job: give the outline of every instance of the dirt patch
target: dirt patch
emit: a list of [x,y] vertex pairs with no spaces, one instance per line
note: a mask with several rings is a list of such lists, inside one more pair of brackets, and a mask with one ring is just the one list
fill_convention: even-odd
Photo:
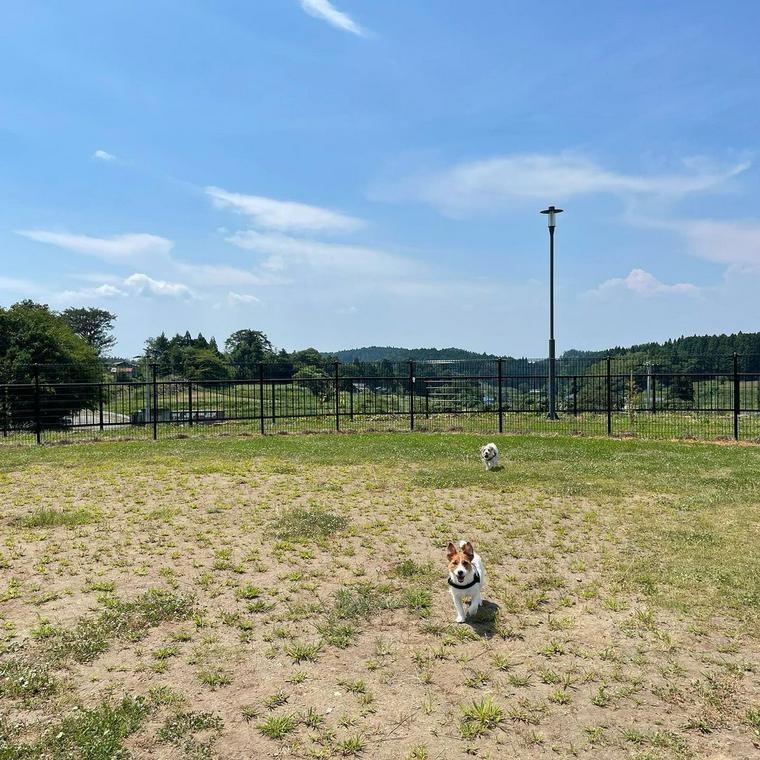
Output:
[[[260,458],[208,472],[198,465],[141,468],[128,462],[88,474],[40,465],[7,475],[2,494],[4,661],[15,652],[42,652],[46,637],[154,588],[194,597],[194,612],[181,619],[161,620],[134,635],[106,635],[105,649],[88,661],[63,660],[50,666],[61,687],[46,698],[20,699],[3,694],[0,705],[13,724],[17,743],[29,742],[76,705],[93,706],[129,694],[152,699],[150,712],[124,743],[139,757],[319,757],[432,758],[473,755],[481,758],[583,756],[606,758],[752,757],[760,740],[749,716],[760,700],[756,641],[733,619],[697,620],[651,606],[646,597],[633,595],[620,577],[623,534],[613,505],[581,496],[561,497],[514,485],[504,489],[419,487],[416,463],[345,467],[297,464],[286,459]],[[489,577],[484,608],[475,620],[457,626],[445,582],[445,544],[462,537],[471,540],[484,559]],[[336,516],[328,531],[300,540],[297,532],[278,539],[272,526],[295,509],[300,521],[312,514]],[[96,510],[100,519],[88,524],[24,527],[23,519],[39,509]],[[204,714],[221,717],[221,728]]]

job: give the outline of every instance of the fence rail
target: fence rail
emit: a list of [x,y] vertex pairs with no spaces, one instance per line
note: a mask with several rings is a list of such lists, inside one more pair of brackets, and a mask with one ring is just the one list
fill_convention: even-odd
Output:
[[245,378],[201,380],[161,377],[155,364],[148,378],[130,382],[57,380],[49,367],[34,367],[29,382],[0,384],[0,443],[18,444],[110,438],[158,438],[165,435],[207,435],[214,431],[259,433],[399,430],[585,434],[704,439],[729,438],[760,441],[760,370],[746,371],[739,356],[727,357],[722,370],[685,372],[647,362],[630,367],[610,357],[558,362],[557,387],[557,420],[547,419],[549,379],[545,360],[422,361],[340,364],[303,376],[277,364],[261,364]]

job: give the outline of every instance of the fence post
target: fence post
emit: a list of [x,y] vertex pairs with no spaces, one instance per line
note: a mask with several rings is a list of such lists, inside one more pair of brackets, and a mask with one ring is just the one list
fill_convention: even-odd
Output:
[[339,374],[340,363],[336,360],[334,371],[335,395],[335,420],[336,432],[340,432],[340,397]]
[[607,434],[612,435],[612,412],[611,389],[611,357],[608,355],[606,362],[606,396],[607,418]]
[[271,385],[271,415],[273,424],[277,423],[276,422],[276,410],[275,387],[275,382],[272,378]]
[[500,357],[497,361],[498,371],[497,369],[498,381],[498,388],[497,392],[498,404],[498,428],[499,434],[503,434],[503,359]]
[[353,407],[354,403],[354,383],[352,378],[349,384],[349,417],[352,422],[354,418],[354,411]]
[[425,415],[426,419],[429,419],[429,383],[426,381],[424,381],[425,385]]
[[188,381],[188,404],[189,426],[192,427],[193,425],[193,402],[192,385],[192,381]]
[[263,436],[265,431],[264,426],[264,369],[263,362],[259,362],[259,391],[260,413],[260,431]]
[[414,361],[409,361],[409,402],[410,424],[410,430],[414,431],[414,384]]
[[733,416],[733,420],[734,436],[735,440],[739,440],[739,424],[740,402],[740,391],[738,367],[738,353],[733,353],[733,405],[734,409]]
[[34,367],[34,375],[35,397],[34,404],[36,441],[38,445],[41,444],[41,420],[40,391],[39,370],[39,366],[35,364]]
[[577,401],[577,376],[573,376],[573,381],[572,391],[573,397],[573,416],[577,417],[578,412]]
[[99,428],[101,432],[104,430],[104,410],[103,389],[103,385],[102,381],[99,385]]
[[153,363],[152,366],[152,384],[153,406],[153,440],[157,440],[158,422],[158,409],[157,376],[157,364]]
[[9,419],[10,408],[8,402],[8,388],[6,384],[4,388],[3,421],[3,437],[8,437]]

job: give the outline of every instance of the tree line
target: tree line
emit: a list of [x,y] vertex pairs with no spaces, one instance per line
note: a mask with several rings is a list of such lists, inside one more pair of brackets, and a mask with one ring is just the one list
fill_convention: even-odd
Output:
[[[440,378],[467,375],[493,383],[495,356],[456,349],[407,349],[372,347],[330,354],[311,348],[290,352],[275,347],[263,331],[243,328],[231,334],[220,347],[214,337],[185,333],[167,337],[164,332],[145,341],[145,359],[156,368],[159,378],[215,383],[257,378],[262,364],[266,364],[266,377],[299,380],[316,394],[327,395],[334,392],[335,361],[343,360],[338,388],[344,390],[357,381],[377,392],[397,392],[408,388],[408,360],[417,360],[415,392],[424,393],[426,372]],[[116,315],[98,308],[71,308],[58,312],[45,305],[26,300],[0,310],[0,384],[5,386],[0,402],[0,415],[29,416],[36,399],[30,388],[38,383],[44,407],[60,419],[83,408],[93,408],[104,391],[96,386],[112,376],[108,370],[119,363],[107,354],[116,343],[113,331]],[[577,376],[576,395],[581,406],[591,409],[604,402],[599,379],[606,374],[606,356],[614,357],[613,396],[617,399],[632,397],[647,387],[648,366],[657,374],[659,387],[667,388],[672,403],[688,406],[693,398],[694,380],[688,376],[703,373],[731,373],[731,354],[741,353],[740,372],[760,373],[760,333],[739,333],[732,335],[693,336],[601,351],[566,351],[559,361],[559,374]],[[525,394],[537,392],[533,378],[544,378],[548,372],[547,359],[536,360],[505,358],[502,363],[505,385]],[[144,364],[134,360],[123,361],[130,373],[116,374],[116,380],[144,380]],[[424,363],[442,358],[466,360],[466,364],[440,364],[430,370]],[[53,385],[70,382],[65,394],[58,393]]]

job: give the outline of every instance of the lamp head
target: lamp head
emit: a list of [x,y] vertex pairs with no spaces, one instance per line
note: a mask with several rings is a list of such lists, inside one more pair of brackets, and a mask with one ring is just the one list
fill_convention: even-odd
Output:
[[552,205],[546,209],[539,212],[547,215],[548,227],[552,228],[556,226],[556,215],[563,212],[563,209],[559,209]]

